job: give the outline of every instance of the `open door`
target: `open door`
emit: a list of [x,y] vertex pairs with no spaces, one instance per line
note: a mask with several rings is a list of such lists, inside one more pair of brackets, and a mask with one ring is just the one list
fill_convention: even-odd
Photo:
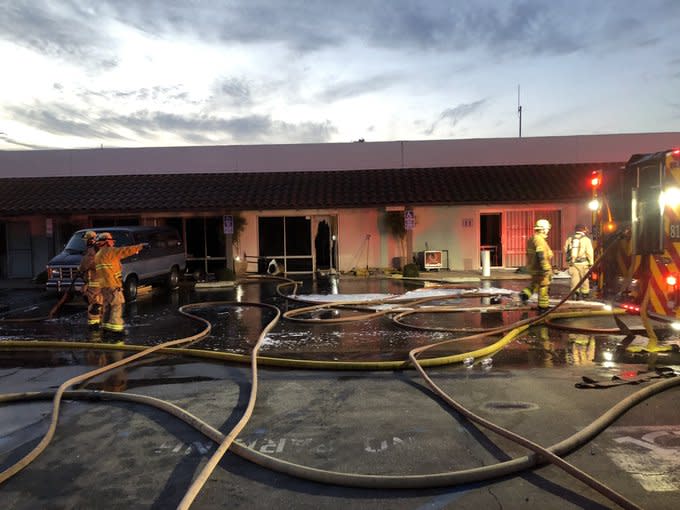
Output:
[[482,213],[480,216],[480,250],[486,250],[490,251],[491,265],[498,267],[503,266],[502,241],[502,213]]

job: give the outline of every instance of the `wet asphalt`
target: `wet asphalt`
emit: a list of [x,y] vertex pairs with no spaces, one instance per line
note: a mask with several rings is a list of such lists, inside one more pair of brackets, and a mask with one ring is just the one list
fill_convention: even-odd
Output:
[[[389,475],[426,475],[490,465],[528,453],[524,448],[468,422],[431,393],[414,370],[366,371],[310,370],[264,366],[259,371],[259,392],[254,414],[237,441],[255,450],[301,465],[344,472]],[[0,486],[3,508],[24,509],[47,508],[174,509],[215,447],[212,441],[172,416],[138,403],[65,401],[55,439],[35,462]],[[679,353],[635,354],[620,348],[624,335],[575,333],[542,326],[532,328],[494,356],[490,366],[458,364],[427,369],[430,376],[450,395],[484,417],[547,447],[577,432],[619,402],[659,379],[601,389],[575,387],[585,376],[601,382],[663,367],[680,370]],[[614,503],[552,465],[498,478],[453,486],[417,489],[361,489],[313,482],[264,468],[229,451],[209,480],[191,508],[338,508],[419,509],[460,508],[618,508]],[[566,459],[645,509],[675,509],[680,498],[680,392],[676,387],[649,398],[627,412]],[[276,295],[273,283],[246,283],[233,288],[198,290],[187,284],[171,295],[154,288],[126,307],[127,344],[152,345],[198,332],[202,326],[176,313],[180,305],[198,302],[212,303],[196,313],[214,324],[210,336],[193,347],[206,350],[246,353],[270,318],[270,312],[224,301],[265,302],[285,310],[299,305]],[[85,389],[142,393],[175,403],[226,433],[235,425],[247,403],[251,377],[246,365],[182,356],[153,356],[150,360],[88,381]],[[403,359],[411,348],[445,338],[449,334],[405,328],[383,318],[339,325],[301,325],[283,320],[273,329],[261,351],[263,355],[305,359],[378,360]],[[0,348],[0,385],[3,393],[54,390],[63,380],[123,357],[121,352],[92,349]],[[51,412],[48,401],[0,405],[0,469],[5,469],[35,446],[47,429]],[[84,303],[77,299],[65,305],[53,319],[30,322],[0,322],[0,340],[116,342],[86,328]],[[411,318],[415,325],[456,327],[457,335],[516,321],[534,312],[509,308],[501,312],[441,314]],[[0,289],[1,318],[37,318],[47,316],[56,299],[39,288]],[[302,292],[327,293],[337,284],[342,293],[402,293],[422,286],[422,282],[341,277],[339,282],[306,282]],[[614,328],[612,318],[577,319],[581,327]],[[453,344],[446,353],[466,352],[481,345],[475,340]],[[502,280],[491,285],[519,291],[525,280]],[[566,282],[556,282],[551,289],[554,298],[567,294]],[[456,300],[458,306],[483,305],[482,298]],[[624,318],[629,327],[639,326],[635,317]]]

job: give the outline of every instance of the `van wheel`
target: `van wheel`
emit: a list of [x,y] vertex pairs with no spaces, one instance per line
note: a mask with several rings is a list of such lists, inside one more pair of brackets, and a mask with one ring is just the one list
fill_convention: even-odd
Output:
[[173,266],[167,278],[167,286],[169,290],[174,290],[179,287],[179,283],[180,277],[179,270],[177,266]]
[[137,277],[131,274],[126,280],[124,284],[123,290],[126,302],[131,302],[136,300],[138,288],[138,284]]

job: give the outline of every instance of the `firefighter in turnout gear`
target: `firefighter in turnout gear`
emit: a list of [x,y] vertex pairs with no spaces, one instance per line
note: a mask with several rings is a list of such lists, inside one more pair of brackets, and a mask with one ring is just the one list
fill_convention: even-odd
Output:
[[84,284],[82,291],[88,303],[87,313],[88,325],[91,329],[95,329],[99,327],[101,322],[102,296],[96,276],[95,255],[98,249],[96,242],[97,234],[93,231],[86,231],[83,237],[86,242],[86,248],[80,263],[78,270],[82,277]]
[[104,232],[97,237],[99,250],[95,256],[96,272],[96,279],[100,286],[103,300],[102,327],[105,331],[116,333],[124,333],[123,308],[125,301],[123,290],[121,259],[137,254],[145,246],[141,244],[121,247],[114,247],[115,241],[110,233]]
[[520,297],[523,302],[527,302],[535,291],[538,295],[538,310],[543,313],[549,309],[549,288],[552,278],[552,263],[553,253],[547,242],[547,239],[551,226],[548,220],[544,219],[538,219],[534,227],[534,235],[527,240],[526,249],[526,269],[531,275],[531,284],[520,293]]
[[[594,256],[592,243],[590,239],[586,234],[586,230],[584,224],[577,224],[575,227],[575,233],[567,239],[564,247],[564,251],[568,267],[568,272],[571,278],[571,289],[574,289],[593,264],[593,260]],[[574,294],[574,299],[588,299],[590,290],[589,280],[587,278],[581,286]]]

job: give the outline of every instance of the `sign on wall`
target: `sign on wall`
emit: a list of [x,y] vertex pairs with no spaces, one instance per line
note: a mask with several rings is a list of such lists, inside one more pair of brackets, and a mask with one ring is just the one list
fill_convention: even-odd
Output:
[[234,233],[234,225],[233,216],[231,215],[224,215],[223,218],[223,223],[224,233],[225,235],[229,235]]
[[406,230],[413,230],[415,226],[415,215],[414,211],[410,210],[405,210],[404,213],[404,225]]

